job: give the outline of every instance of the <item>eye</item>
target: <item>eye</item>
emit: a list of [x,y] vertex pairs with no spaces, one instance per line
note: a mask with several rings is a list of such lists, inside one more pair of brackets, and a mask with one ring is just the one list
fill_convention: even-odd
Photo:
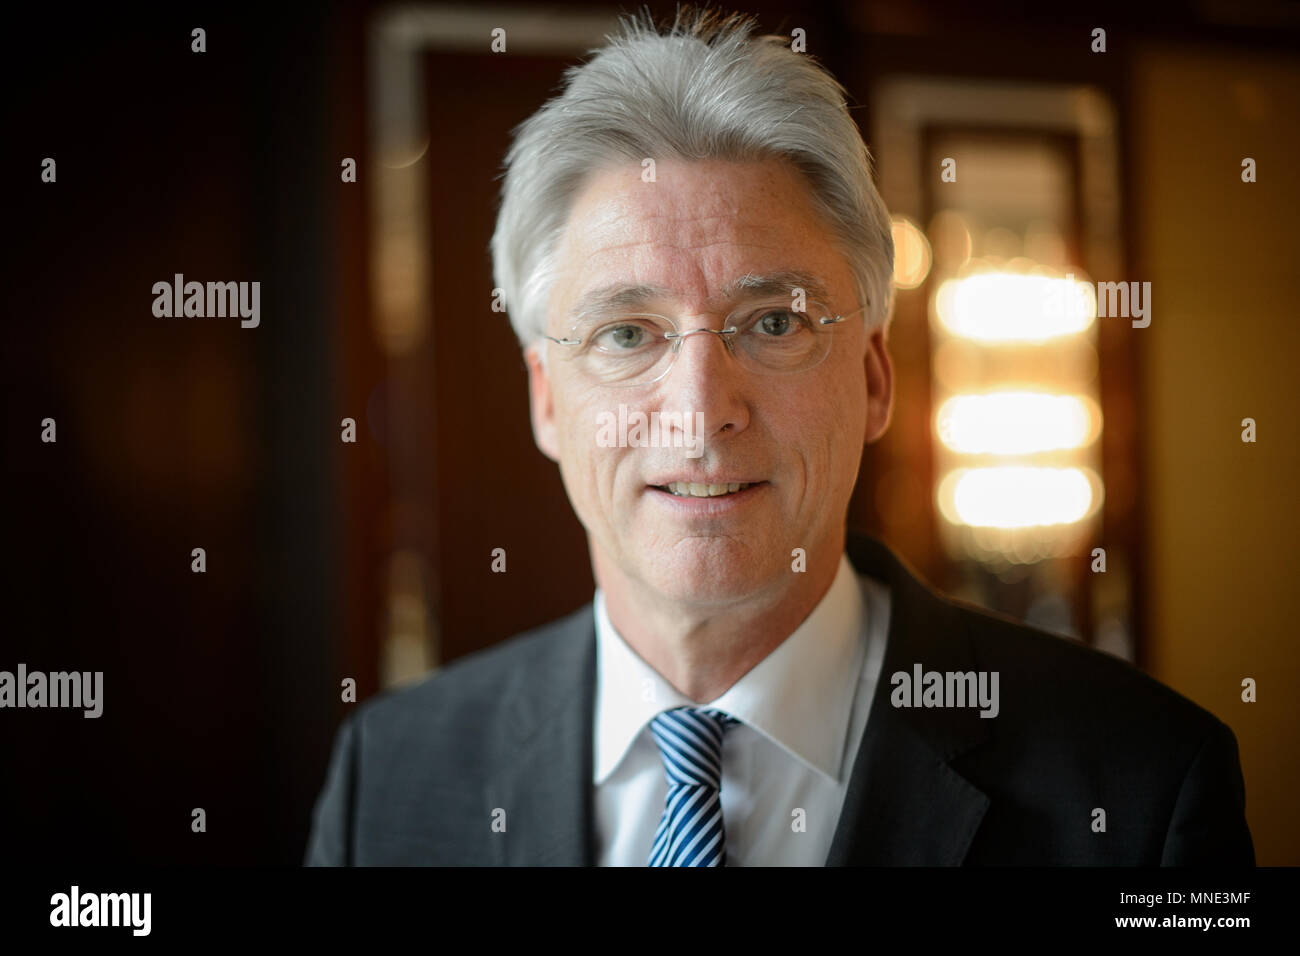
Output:
[[773,309],[758,313],[755,321],[751,324],[750,328],[761,336],[775,338],[792,336],[807,327],[806,317],[789,309]]
[[653,333],[643,325],[632,323],[616,323],[601,328],[592,337],[591,342],[594,347],[603,351],[632,351],[649,344],[653,338]]

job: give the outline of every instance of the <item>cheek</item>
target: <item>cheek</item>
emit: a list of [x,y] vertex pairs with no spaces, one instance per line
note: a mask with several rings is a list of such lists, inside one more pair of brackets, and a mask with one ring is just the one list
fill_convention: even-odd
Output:
[[846,496],[850,495],[857,481],[862,459],[868,409],[865,373],[861,365],[845,369],[837,380],[836,409],[830,465],[837,488]]
[[589,444],[593,444],[596,428],[596,415],[599,410],[592,402],[592,397],[582,390],[574,388],[571,382],[563,381],[555,391],[554,405],[557,428],[564,453],[563,459],[575,462],[589,457]]
[[784,403],[777,440],[798,451],[808,484],[825,490],[855,483],[860,459],[866,420],[865,378],[859,369],[856,377],[851,367],[836,367],[819,379],[817,386],[795,391]]
[[586,503],[604,500],[612,495],[615,469],[619,457],[625,453],[625,449],[602,447],[597,442],[602,413],[608,411],[616,413],[617,403],[611,405],[606,396],[577,393],[556,401],[556,418],[560,425],[560,457],[561,471],[573,501],[585,503],[579,509],[586,512]]

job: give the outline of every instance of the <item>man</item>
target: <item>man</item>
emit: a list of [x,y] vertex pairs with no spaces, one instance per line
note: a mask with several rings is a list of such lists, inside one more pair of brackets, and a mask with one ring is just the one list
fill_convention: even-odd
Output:
[[[687,13],[666,35],[637,20],[595,58],[568,74],[566,89],[520,128],[512,146],[492,253],[527,360],[535,441],[559,465],[569,498],[587,533],[598,590],[591,606],[445,668],[416,686],[367,701],[341,726],[306,854],[309,864],[737,865],[938,864],[1254,864],[1234,736],[1212,715],[1117,660],[934,595],[879,542],[845,536],[846,513],[864,449],[887,429],[894,390],[885,337],[893,253],[887,214],[871,182],[869,157],[833,78],[775,38],[752,38],[749,20]],[[642,440],[603,441],[601,429],[618,408],[670,423]]]

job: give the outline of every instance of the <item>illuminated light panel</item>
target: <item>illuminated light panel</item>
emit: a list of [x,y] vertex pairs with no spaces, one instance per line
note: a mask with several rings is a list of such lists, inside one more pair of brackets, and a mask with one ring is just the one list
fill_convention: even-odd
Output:
[[902,289],[914,289],[921,285],[929,274],[932,263],[932,255],[930,243],[918,226],[905,217],[896,217],[892,219],[891,228],[895,251],[894,266],[894,282],[896,287]]
[[936,427],[940,440],[952,451],[965,454],[993,454],[1016,455],[1082,447],[1095,437],[1096,414],[1091,402],[1082,396],[1049,394],[1029,391],[1007,391],[976,395],[957,395],[944,402],[936,417]]
[[936,306],[940,322],[951,334],[978,341],[998,343],[1021,342],[1040,342],[1085,331],[1096,318],[1095,291],[1090,284],[1073,279],[1031,274],[988,272],[945,281],[937,291]]
[[955,524],[993,528],[1021,528],[1069,524],[1080,521],[1091,513],[1094,504],[1093,483],[1083,469],[1016,466],[958,469],[945,476],[939,488],[939,507],[945,518]]

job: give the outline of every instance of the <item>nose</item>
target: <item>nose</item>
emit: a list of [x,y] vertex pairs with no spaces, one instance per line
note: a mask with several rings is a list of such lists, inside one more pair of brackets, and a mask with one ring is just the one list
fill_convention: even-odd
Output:
[[749,409],[746,394],[748,376],[732,353],[730,338],[704,326],[702,321],[695,320],[686,325],[687,329],[675,343],[676,355],[667,376],[660,382],[666,411],[679,411],[686,415],[703,414],[703,419],[691,419],[702,423],[704,439],[714,438],[719,435],[738,433],[748,425]]

